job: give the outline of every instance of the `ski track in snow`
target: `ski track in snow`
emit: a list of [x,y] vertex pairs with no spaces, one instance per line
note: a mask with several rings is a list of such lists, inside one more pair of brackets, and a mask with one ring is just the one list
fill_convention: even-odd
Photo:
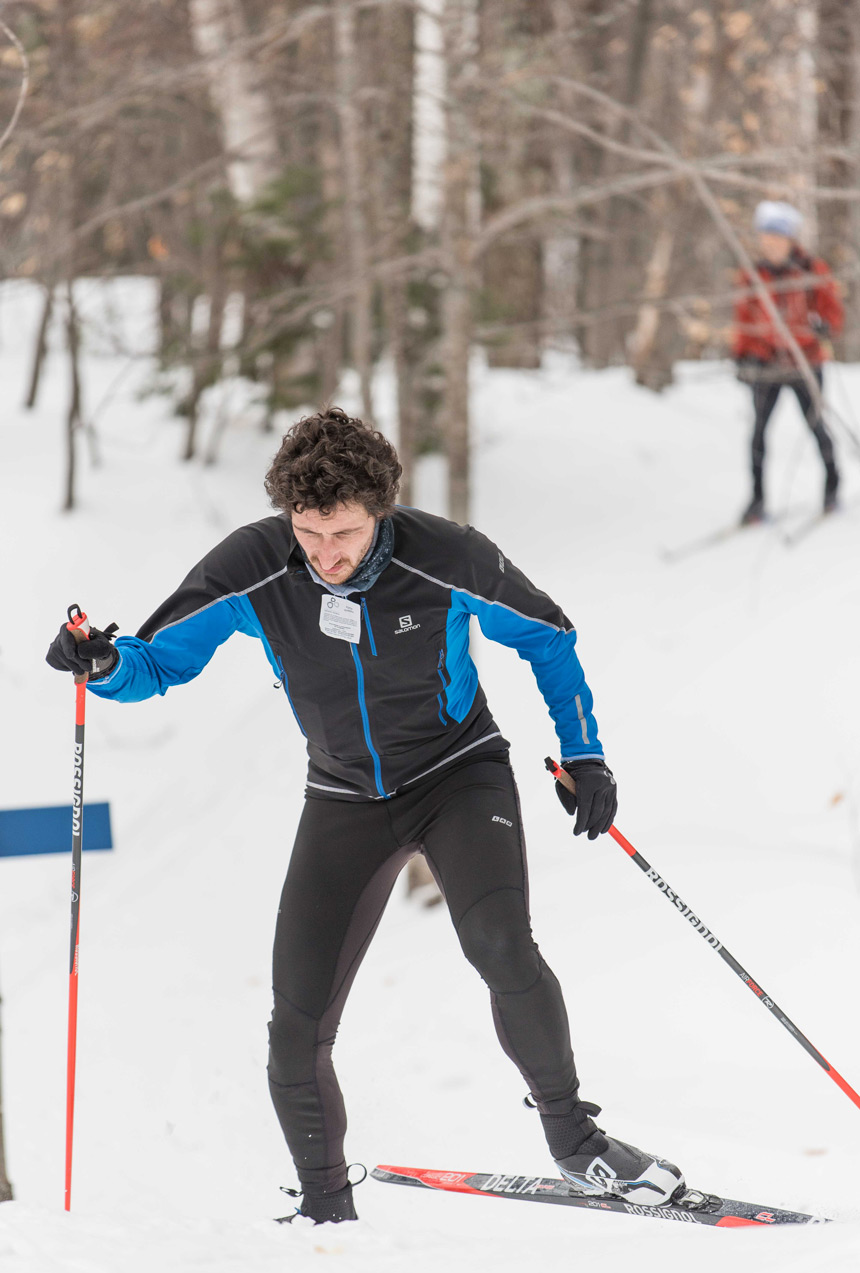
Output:
[[[303,791],[304,747],[258,644],[238,637],[221,649],[199,680],[143,705],[88,702],[86,798],[111,801],[116,850],[84,857],[73,1212],[62,1212],[69,865],[66,856],[0,860],[0,971],[6,1147],[16,1201],[0,1206],[1,1273],[262,1273],[335,1267],[370,1271],[577,1268],[801,1273],[855,1269],[860,1261],[860,1113],[653,890],[611,841],[574,843],[541,762],[558,745],[527,665],[477,637],[475,656],[520,781],[530,851],[534,934],[565,988],[584,1096],[601,1102],[606,1130],[679,1161],[693,1187],[832,1216],[838,1223],[798,1230],[728,1232],[366,1184],[357,1191],[358,1226],[272,1225],[292,1207],[277,1185],[295,1183],[264,1081],[270,945],[279,892]],[[538,373],[475,370],[475,523],[560,602],[575,623],[602,736],[621,791],[620,828],[851,1084],[860,1085],[860,895],[858,467],[842,444],[846,510],[789,550],[768,526],[668,566],[660,552],[722,527],[745,504],[749,402],[724,364],[682,366],[678,385],[658,398],[633,386],[626,370],[583,374],[556,356]],[[66,374],[56,331],[38,410],[20,409],[39,307],[36,290],[20,282],[0,287],[0,356],[6,403],[0,427],[0,556],[6,611],[0,635],[3,808],[69,802],[74,693],[42,660],[69,602],[79,602],[96,622],[134,631],[194,562],[234,526],[267,514],[261,479],[279,437],[261,434],[252,390],[233,384],[208,395],[203,440],[227,402],[236,417],[216,467],[177,462],[183,431],[163,398],[138,395],[152,367],[111,347],[144,348],[152,304],[147,282],[82,283],[80,301],[99,329],[88,339],[85,410],[96,410],[100,468],[80,449],[80,509],[60,514]],[[416,911],[397,890],[346,1009],[335,1057],[351,1116],[347,1147],[352,1159],[464,1170],[545,1174],[551,1170],[535,1115],[522,1109],[523,1084],[496,1044],[483,986],[461,956],[444,910]],[[769,494],[774,507],[814,512],[824,484],[817,455],[793,400],[784,399],[769,430]],[[832,369],[838,407],[860,397],[860,366]],[[381,420],[391,417],[391,378],[378,375]],[[340,401],[357,406],[348,380]]]

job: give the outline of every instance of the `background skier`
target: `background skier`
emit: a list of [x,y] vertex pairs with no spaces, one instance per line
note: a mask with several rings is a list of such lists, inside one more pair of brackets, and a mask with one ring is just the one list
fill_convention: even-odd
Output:
[[[744,525],[762,521],[766,511],[763,480],[766,428],[784,384],[794,390],[805,419],[817,443],[825,469],[823,508],[825,514],[835,510],[839,477],[832,440],[816,404],[789,348],[759,297],[751,291],[735,305],[733,351],[739,365],[739,378],[750,384],[753,396],[754,422],[751,451],[753,487],[752,498],[741,519]],[[760,254],[755,270],[770,291],[783,319],[806,357],[821,388],[827,338],[841,331],[845,312],[826,262],[807,253],[797,240],[803,220],[799,212],[787,203],[764,201],[757,206],[754,220]],[[741,274],[740,285],[750,287],[750,276]]]

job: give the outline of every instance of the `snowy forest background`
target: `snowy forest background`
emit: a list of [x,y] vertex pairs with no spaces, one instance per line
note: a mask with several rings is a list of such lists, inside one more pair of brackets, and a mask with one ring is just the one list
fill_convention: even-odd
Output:
[[[860,966],[860,666],[857,661],[860,353],[860,10],[853,2],[596,0],[339,0],[305,4],[259,0],[8,1],[0,7],[0,461],[0,807],[57,805],[69,799],[72,689],[42,661],[70,601],[132,633],[202,554],[237,525],[268,514],[261,480],[286,425],[329,398],[377,423],[396,442],[407,467],[403,500],[476,523],[571,614],[621,796],[621,829],[690,902],[849,1081],[860,1085],[860,1019],[853,1007]],[[88,799],[111,801],[115,851],[85,855],[74,1210],[61,1211],[69,884],[66,856],[0,859],[3,1118],[0,1123],[0,1268],[5,1273],[312,1270],[337,1258],[353,1273],[584,1266],[820,1273],[844,1273],[860,1260],[857,1110],[605,841],[574,845],[541,763],[557,742],[528,667],[478,636],[473,652],[512,751],[529,841],[535,934],[568,995],[585,1095],[604,1104],[606,1130],[678,1160],[695,1186],[835,1218],[803,1232],[727,1233],[363,1185],[359,1224],[326,1232],[273,1226],[292,1176],[265,1085],[271,927],[300,804],[305,755],[259,651],[231,640],[192,686],[142,705],[88,704]],[[351,997],[336,1053],[350,1108],[350,1154],[361,1161],[542,1173],[552,1170],[515,1072],[496,1046],[482,985],[463,962],[444,907],[421,908],[399,885]],[[735,380],[727,349],[739,242],[752,250],[752,208],[766,197],[791,200],[805,213],[804,243],[827,258],[842,287],[848,317],[824,386],[843,476],[841,513],[819,526],[822,468],[795,401],[783,393],[768,435],[769,524],[730,535],[748,493],[749,391]]]
[[[436,451],[448,457],[448,511],[462,521],[470,509],[468,351],[481,347],[492,367],[537,368],[546,349],[576,350],[587,367],[629,363],[638,383],[658,390],[671,383],[677,359],[724,356],[737,260],[719,216],[746,238],[754,204],[763,197],[790,199],[806,214],[805,240],[830,262],[844,289],[849,317],[836,356],[860,357],[860,211],[858,207],[860,10],[849,0],[760,0],[748,7],[726,0],[329,0],[146,0],[142,3],[13,0],[2,7],[9,29],[0,64],[0,113],[10,118],[19,93],[24,49],[31,75],[25,111],[0,155],[0,272],[35,281],[44,291],[44,321],[62,304],[72,362],[79,362],[83,318],[69,298],[69,279],[135,274],[157,281],[161,387],[185,423],[181,454],[216,459],[221,436],[200,441],[200,401],[215,381],[240,376],[257,386],[268,428],[279,414],[332,398],[345,367],[358,374],[363,417],[375,419],[372,368],[385,358],[393,367],[407,502],[414,456]],[[86,423],[90,404],[77,369],[68,407],[69,430]],[[26,401],[37,400],[44,343],[37,338]],[[74,470],[70,462],[65,501],[75,502]]]

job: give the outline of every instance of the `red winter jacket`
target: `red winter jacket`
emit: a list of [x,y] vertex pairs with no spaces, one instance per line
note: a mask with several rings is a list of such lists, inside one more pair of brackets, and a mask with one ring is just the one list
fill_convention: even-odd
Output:
[[[841,332],[845,313],[835,283],[825,262],[794,248],[787,262],[781,267],[762,262],[755,267],[758,275],[768,288],[790,331],[811,363],[819,365],[827,356],[818,338]],[[758,296],[750,294],[735,304],[734,319],[733,352],[736,359],[751,358],[768,362],[789,357],[786,345]],[[738,277],[738,286],[751,287],[749,274],[743,273]],[[797,286],[785,286],[796,279]]]

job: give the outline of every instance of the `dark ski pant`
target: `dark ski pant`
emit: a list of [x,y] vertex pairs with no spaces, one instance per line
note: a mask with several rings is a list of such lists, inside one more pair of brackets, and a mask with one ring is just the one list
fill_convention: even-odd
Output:
[[[782,388],[789,387],[794,391],[805,420],[817,443],[827,475],[827,489],[835,492],[838,482],[833,443],[821,416],[816,411],[808,386],[801,380],[791,380],[787,384],[759,381],[753,384],[754,426],[751,451],[754,499],[763,500],[763,473],[765,454],[765,436],[766,428]],[[818,366],[814,371],[820,389],[822,385],[822,371]]]
[[576,1106],[578,1085],[561,989],[532,938],[528,908],[527,870],[516,786],[507,759],[477,760],[434,782],[384,801],[363,803],[310,798],[306,801],[281,898],[273,956],[274,1009],[270,1025],[269,1084],[275,1108],[305,1193],[331,1193],[347,1183],[343,1145],[346,1121],[343,1099],[332,1064],[332,1049],[345,1001],[401,868],[411,855],[422,851],[443,892],[463,951],[489,987],[493,1019],[501,1046],[520,1071],[541,1112],[561,1124]]

